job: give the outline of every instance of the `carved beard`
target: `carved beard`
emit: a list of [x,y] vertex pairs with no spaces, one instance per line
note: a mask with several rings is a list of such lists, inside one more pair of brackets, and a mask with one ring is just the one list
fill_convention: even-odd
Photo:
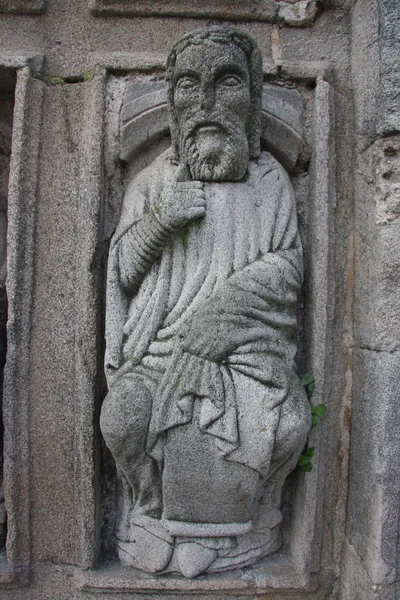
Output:
[[247,136],[242,126],[217,116],[215,119],[208,117],[207,119],[195,118],[186,121],[181,129],[180,146],[181,159],[188,165],[193,179],[203,181],[236,181],[243,178],[247,169],[249,158],[249,152]]

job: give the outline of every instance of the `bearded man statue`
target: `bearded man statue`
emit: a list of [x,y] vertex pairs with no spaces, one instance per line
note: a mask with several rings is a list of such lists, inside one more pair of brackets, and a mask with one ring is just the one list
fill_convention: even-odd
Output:
[[112,241],[109,262],[106,337],[106,367],[109,389],[101,411],[101,431],[116,463],[120,480],[120,506],[117,536],[119,557],[123,563],[159,574],[175,572],[190,577],[249,565],[280,548],[281,491],[284,480],[294,468],[305,443],[310,424],[309,405],[293,366],[296,349],[296,303],[302,280],[302,250],[298,232],[294,194],[286,171],[269,153],[260,151],[261,98],[263,77],[261,55],[253,39],[244,32],[224,27],[212,27],[187,34],[170,51],[167,64],[168,98],[171,123],[172,148],[133,178],[125,195],[120,221]]

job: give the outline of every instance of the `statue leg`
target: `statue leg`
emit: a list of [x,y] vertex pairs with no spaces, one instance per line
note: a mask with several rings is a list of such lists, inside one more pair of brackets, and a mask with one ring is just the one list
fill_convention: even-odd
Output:
[[269,474],[261,496],[260,505],[268,508],[261,508],[261,514],[267,515],[269,511],[271,515],[280,515],[282,489],[286,479],[296,466],[299,456],[305,445],[311,425],[311,417],[309,403],[303,390],[298,381],[297,376],[293,375],[291,390],[285,402],[281,408],[280,419],[276,434],[274,448],[271,459]]
[[293,376],[291,391],[282,407],[279,425],[276,434],[276,439],[271,461],[270,474],[275,481],[279,482],[277,492],[277,498],[280,503],[280,492],[287,475],[295,468],[299,456],[305,445],[311,425],[311,414],[308,400],[303,389],[298,382],[297,377]]
[[142,378],[128,373],[122,377],[112,386],[103,403],[100,420],[100,426],[104,439],[114,458],[118,467],[133,490],[134,513],[160,519],[162,507],[161,481],[157,463],[146,452],[147,431],[151,415],[152,403],[151,393]]

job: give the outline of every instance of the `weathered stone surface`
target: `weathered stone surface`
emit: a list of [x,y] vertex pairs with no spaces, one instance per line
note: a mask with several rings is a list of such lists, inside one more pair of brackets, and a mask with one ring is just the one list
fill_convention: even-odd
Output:
[[7,337],[6,329],[7,319],[7,299],[6,286],[7,260],[7,205],[9,170],[11,150],[12,126],[15,83],[15,71],[0,69],[0,408],[1,412],[0,419],[0,541],[0,547],[4,547],[6,539],[6,512],[4,496],[3,471],[3,420],[2,416],[3,408],[3,374],[6,357]]
[[347,526],[347,538],[362,561],[364,568],[373,584],[384,584],[393,583],[397,576],[397,539],[399,523],[400,473],[400,446],[398,442],[398,425],[400,417],[399,392],[400,386],[400,353],[376,352],[368,350],[356,350],[354,357],[354,399],[353,404],[348,521]]
[[5,586],[14,581],[26,584],[27,568],[31,560],[30,515],[30,440],[29,398],[30,341],[33,275],[33,241],[35,206],[35,195],[38,171],[38,163],[41,116],[42,84],[30,77],[28,67],[19,71],[16,84],[8,199],[7,291],[8,301],[7,344],[7,360],[4,377],[3,410],[4,428],[4,479],[7,514],[7,557],[12,573],[3,573]]
[[355,110],[356,130],[360,143],[363,148],[372,143],[376,135],[376,124],[378,108],[378,96],[380,67],[379,44],[379,19],[377,3],[375,0],[366,0],[362,2],[357,2],[352,13],[352,27],[353,31],[352,42],[352,74],[354,85],[357,90],[355,97]]
[[344,544],[343,557],[342,578],[338,590],[338,597],[341,600],[393,600],[399,598],[400,588],[398,581],[390,584],[375,585],[367,573],[364,566],[357,555],[353,547],[346,540]]
[[46,0],[0,0],[0,13],[30,14],[42,14],[45,10],[46,4]]
[[278,16],[287,24],[293,26],[302,27],[311,25],[317,13],[317,5],[315,0],[289,0],[284,2],[279,2],[278,7]]
[[[50,550],[59,561],[90,566],[94,564],[98,541],[98,488],[95,476],[94,435],[94,416],[96,396],[101,388],[102,379],[97,370],[99,366],[99,303],[100,283],[99,222],[101,191],[98,186],[101,180],[102,120],[103,85],[100,76],[87,83],[48,85],[40,82],[44,89],[44,130],[48,132],[41,146],[41,158],[45,165],[40,171],[37,194],[39,200],[36,221],[35,275],[36,285],[31,316],[30,391],[35,401],[29,411],[32,433],[30,438],[38,451],[30,467],[32,475],[32,493],[37,502],[31,525],[35,540],[32,546],[34,560],[41,560]],[[52,523],[50,528],[42,528],[43,521]]]
[[149,16],[209,17],[220,19],[240,20],[241,19],[273,22],[279,20],[291,26],[298,26],[302,27],[311,25],[317,13],[317,5],[316,0],[289,0],[283,1],[265,0],[261,3],[255,2],[250,6],[239,0],[222,0],[218,3],[210,2],[206,4],[194,5],[187,0],[178,4],[170,1],[164,2],[139,2],[135,0],[92,0],[91,7],[93,15]]
[[378,350],[395,351],[399,349],[400,341],[400,325],[398,317],[400,309],[400,283],[399,279],[400,267],[400,243],[398,213],[399,178],[400,158],[398,138],[381,138],[360,156],[357,172],[359,176],[356,194],[356,214],[359,228],[356,243],[356,258],[358,267],[355,283],[356,287],[355,310],[355,342],[362,347]]
[[[76,484],[73,474],[74,458],[72,442],[74,431],[73,427],[65,428],[62,439],[57,435],[60,419],[73,423],[75,408],[72,402],[75,355],[75,331],[72,325],[75,312],[75,270],[70,269],[71,264],[76,265],[78,243],[75,224],[77,215],[79,164],[79,142],[82,125],[82,113],[77,111],[83,100],[83,83],[69,86],[45,86],[43,103],[44,127],[47,133],[41,144],[41,157],[43,164],[39,174],[38,191],[39,204],[37,212],[35,266],[35,273],[37,285],[32,312],[32,328],[31,389],[34,396],[40,395],[47,399],[46,403],[35,403],[31,410],[32,441],[38,449],[37,458],[31,466],[34,495],[43,499],[32,515],[33,552],[36,557],[41,558],[46,547],[65,561],[78,559],[78,538],[60,524],[73,523],[77,507],[71,502],[65,503],[64,498],[70,495]],[[53,523],[52,531],[43,529],[42,522],[47,519]],[[57,223],[56,227],[47,227],[49,222]],[[54,348],[51,354],[45,350],[50,347]],[[55,169],[59,177],[53,177]],[[62,236],[63,244],[57,243]],[[64,281],[61,287],[59,277]],[[46,436],[41,433],[43,426]]]
[[313,28],[295,28],[283,27],[280,31],[280,36],[283,54],[283,61],[291,61],[295,62],[302,61],[317,60],[329,62],[332,69],[330,81],[346,87],[350,68],[350,54],[349,49],[350,18],[348,12],[341,10],[337,10],[332,14],[328,11],[323,12],[316,20]]
[[[102,156],[103,91],[94,69],[104,67],[118,89],[135,78],[153,82],[161,79],[167,47],[186,32],[208,23],[207,19],[159,18],[93,17],[88,3],[77,0],[51,0],[44,16],[1,14],[0,64],[18,70],[29,64],[33,75],[23,93],[18,88],[10,185],[11,213],[9,296],[11,300],[10,341],[5,410],[7,479],[6,492],[9,519],[8,558],[15,571],[0,568],[0,586],[8,586],[29,563],[33,574],[31,587],[0,591],[3,600],[53,600],[103,598],[161,598],[167,595],[207,599],[233,596],[242,598],[265,594],[272,600],[309,598],[351,600],[392,600],[399,595],[398,583],[372,583],[392,563],[393,533],[382,518],[382,531],[388,539],[379,539],[379,516],[360,516],[364,531],[357,525],[357,491],[351,493],[351,533],[356,543],[346,540],[339,579],[339,556],[344,532],[342,514],[346,501],[346,437],[355,375],[354,401],[358,412],[364,372],[376,373],[384,392],[392,370],[383,359],[378,369],[368,357],[351,362],[353,323],[356,345],[394,357],[398,347],[398,283],[397,152],[396,148],[398,127],[396,112],[398,72],[396,59],[398,20],[397,2],[321,0],[315,20],[304,28],[289,27],[280,19],[271,40],[272,24],[246,20],[245,2],[240,4],[241,26],[257,40],[263,52],[265,79],[275,87],[296,87],[305,101],[305,120],[300,157],[292,177],[299,200],[301,228],[306,250],[306,285],[302,302],[311,326],[302,329],[300,365],[317,373],[316,400],[330,404],[326,422],[314,431],[309,441],[317,446],[313,473],[291,479],[285,492],[284,549],[253,569],[193,579],[163,578],[108,564],[88,572],[64,564],[66,560],[87,567],[114,553],[107,536],[112,523],[114,489],[107,478],[111,459],[99,465],[96,455],[98,400],[101,394],[101,280],[106,279],[100,265],[118,214],[124,183],[166,148],[167,138],[161,138],[148,153],[139,149],[134,165],[121,166],[118,161],[118,111],[112,116],[103,175]],[[367,444],[356,426],[355,456],[360,462],[359,441],[373,470],[359,472],[356,487],[369,491],[368,479],[380,485],[380,463],[374,456],[379,439],[392,432],[391,423],[377,415],[380,433]],[[40,93],[45,75],[66,77],[69,82],[95,78],[96,82],[60,84],[68,98],[71,126],[64,126],[59,117],[59,93],[47,96],[42,130]],[[68,348],[60,350],[66,334],[66,318],[49,318],[60,301],[59,288],[43,274],[55,274],[72,296],[61,303],[69,317]],[[351,314],[352,282],[353,180],[356,196],[355,322]],[[100,478],[104,478],[104,547],[99,551]],[[321,119],[321,106],[329,95],[338,119]],[[70,127],[69,150],[57,149],[61,130],[63,138]],[[308,159],[316,160],[315,146],[321,159],[317,168],[308,169]],[[319,79],[318,109],[312,101],[317,75]],[[74,95],[66,89],[82,85],[86,91]],[[75,205],[74,215],[67,201],[69,191]],[[334,84],[329,94],[324,91],[326,80]],[[74,270],[79,287],[71,288]],[[76,248],[62,234],[74,236]],[[67,170],[75,159],[80,169]],[[44,52],[44,63],[32,58]],[[44,429],[51,420],[51,438]],[[36,371],[30,368],[33,352]],[[35,426],[33,436],[30,421],[33,415]],[[313,278],[322,285],[308,285]],[[350,112],[354,100],[355,119]],[[314,194],[308,202],[307,189]],[[33,509],[33,526],[28,522]]]
[[400,138],[391,137],[389,138],[381,138],[369,152],[371,162],[370,167],[370,173],[371,177],[367,180],[375,186],[376,216],[376,224],[387,224],[397,220],[400,215]]
[[377,131],[381,135],[387,135],[396,132],[400,133],[400,121],[399,100],[400,78],[400,13],[399,8],[393,0],[382,0],[377,3],[379,14],[379,29],[380,71],[379,98]]
[[132,0],[92,0],[92,12],[96,15],[112,15],[153,16],[204,17],[221,19],[222,18],[234,20],[239,19],[269,21],[273,20],[276,14],[276,3],[272,0],[265,0],[261,3],[259,2],[253,3],[250,7],[239,0],[222,0],[218,3],[212,2],[208,2],[205,4],[194,4],[188,0],[184,0],[178,4],[169,0],[166,2],[156,2]]
[[356,106],[357,128],[361,143],[364,147],[373,141],[377,135],[390,135],[400,131],[400,119],[398,107],[398,92],[400,85],[400,41],[399,37],[400,17],[396,3],[391,0],[384,0],[380,3],[373,0],[367,0],[363,2],[356,2],[353,13],[353,27],[354,31],[352,56],[354,81],[359,91],[356,97]]
[[[121,148],[120,155],[121,159],[127,162],[143,147],[161,138],[169,133],[169,126],[167,106],[167,92],[164,82],[159,81],[149,82],[134,81],[127,86],[121,111]],[[302,120],[303,108],[301,97],[297,90],[284,88],[274,85],[265,84],[263,87],[261,121],[261,142],[281,163],[289,172],[293,170],[298,160],[303,130]]]
[[[212,28],[187,35],[174,46],[166,63],[172,147],[131,181],[123,203],[121,219],[110,247],[106,336],[106,368],[110,390],[102,406],[101,430],[116,461],[122,481],[122,505],[117,533],[119,556],[124,564],[156,573],[179,572],[190,579],[205,571],[212,573],[247,566],[280,547],[280,498],[283,482],[296,463],[310,427],[309,405],[293,370],[295,303],[302,275],[302,255],[295,214],[294,195],[284,169],[267,153],[260,153],[262,76],[261,54],[252,39],[236,30]],[[123,118],[133,118],[149,109],[149,99],[130,90]],[[282,94],[274,93],[269,111],[277,110]],[[157,107],[162,97],[156,88],[150,101]],[[299,98],[289,92],[298,120]],[[286,118],[293,121],[289,104]]]
[[398,103],[395,109],[393,101],[399,90],[396,55],[398,9],[393,2],[366,1],[355,3],[352,16],[352,76],[354,84],[357,161],[354,169],[355,219],[354,356],[353,371],[353,409],[351,436],[347,536],[343,560],[341,594],[346,600],[355,597],[377,599],[397,598],[399,593],[397,579],[398,552],[399,444],[397,431],[399,387],[399,351],[400,337],[399,316],[400,265],[399,261],[400,243],[398,214],[399,178],[399,148],[397,136]]

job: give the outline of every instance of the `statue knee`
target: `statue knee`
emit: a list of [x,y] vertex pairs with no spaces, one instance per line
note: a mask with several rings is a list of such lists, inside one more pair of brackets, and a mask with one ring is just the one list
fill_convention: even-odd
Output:
[[119,453],[126,446],[127,440],[131,443],[135,441],[140,444],[143,438],[145,438],[151,414],[151,396],[149,391],[141,379],[125,376],[118,380],[114,386],[113,385],[105,398],[102,406],[100,418],[100,429],[108,447],[114,455]]

